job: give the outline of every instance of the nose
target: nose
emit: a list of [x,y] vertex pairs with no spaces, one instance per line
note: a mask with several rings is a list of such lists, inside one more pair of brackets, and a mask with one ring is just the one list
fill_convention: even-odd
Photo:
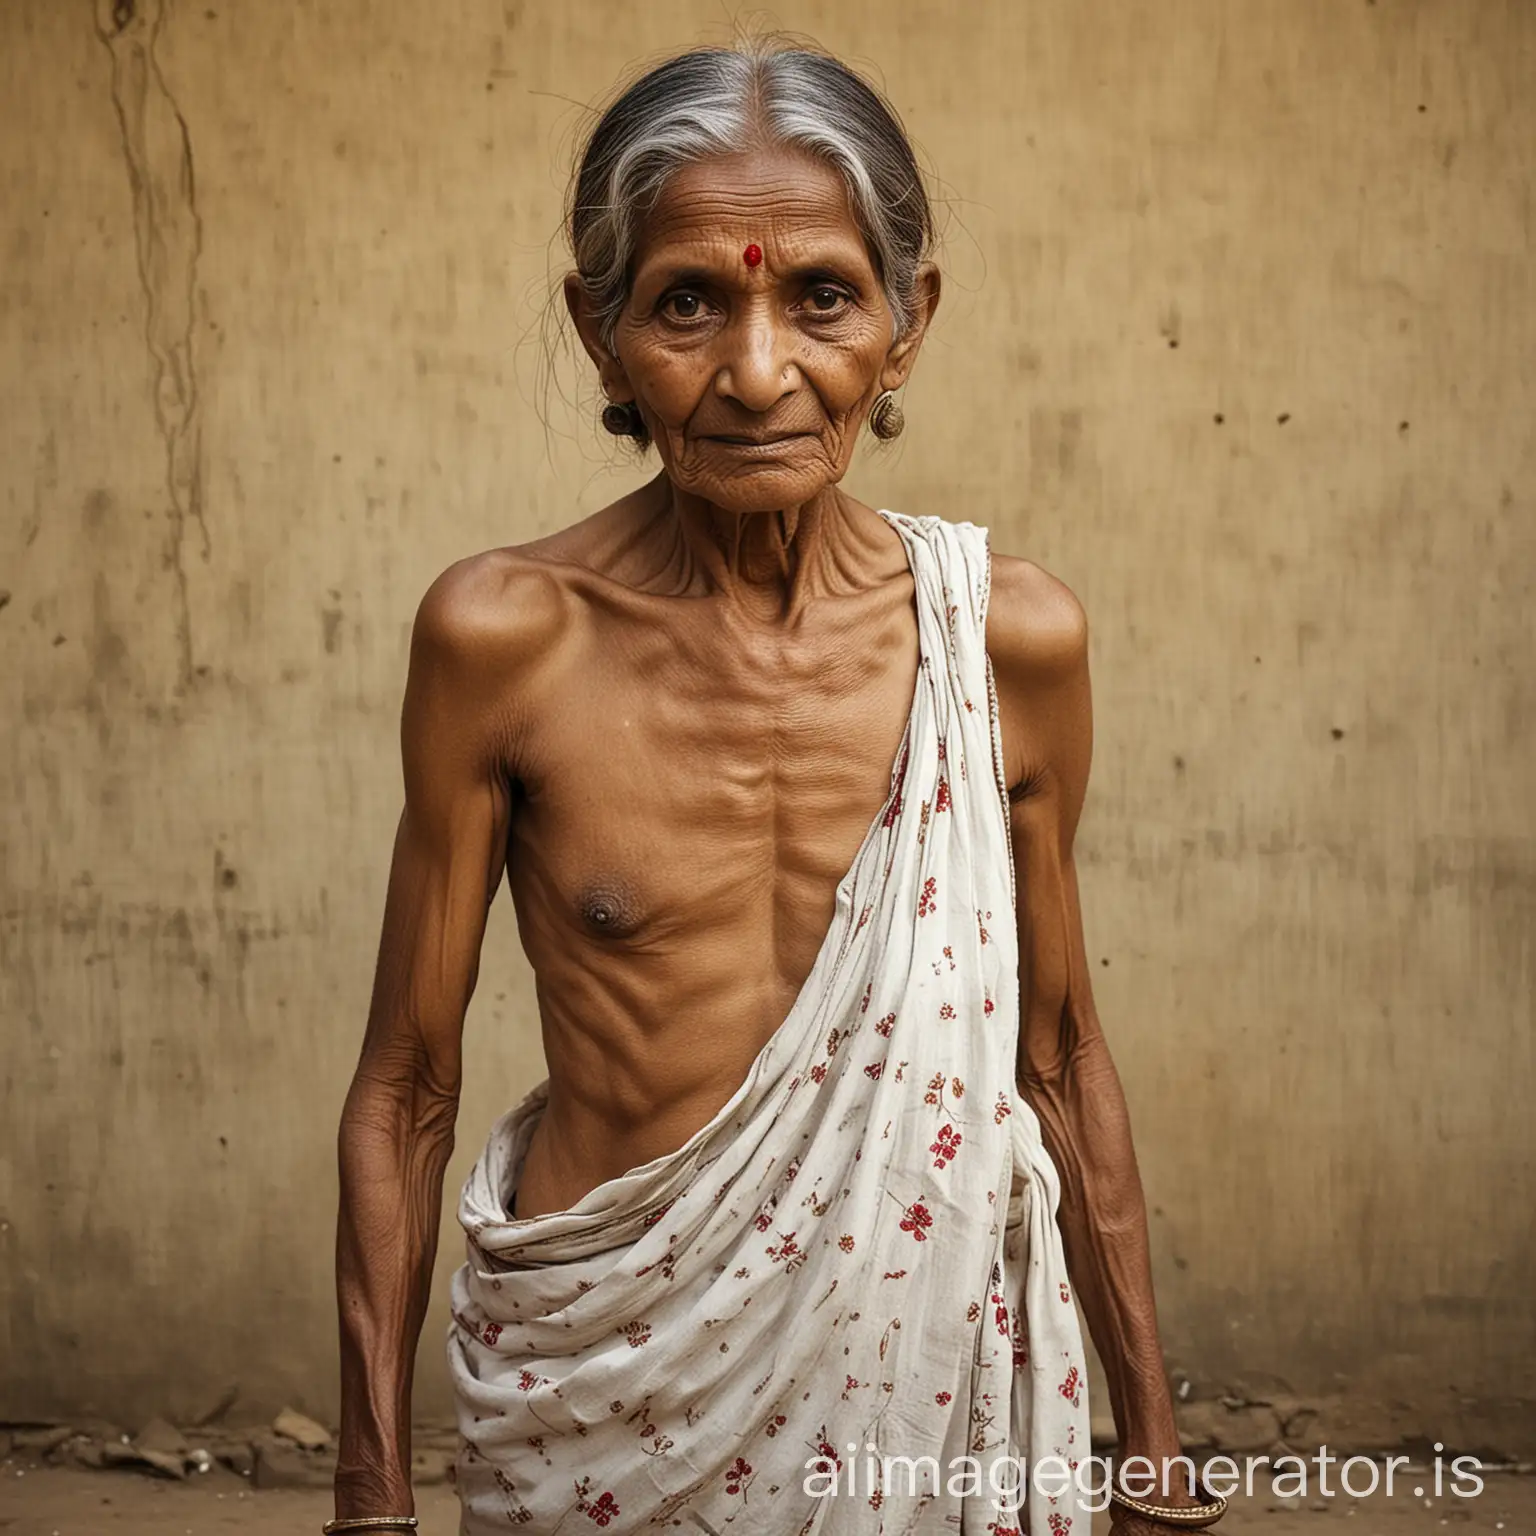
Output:
[[794,358],[794,331],[775,312],[776,307],[770,302],[749,304],[726,333],[728,354],[716,377],[716,392],[761,415],[799,387],[799,370]]

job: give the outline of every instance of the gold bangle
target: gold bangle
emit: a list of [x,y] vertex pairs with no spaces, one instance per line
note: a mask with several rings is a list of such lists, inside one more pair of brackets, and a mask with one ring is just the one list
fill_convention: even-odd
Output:
[[329,1536],[341,1532],[383,1530],[416,1530],[419,1523],[416,1516],[380,1516],[376,1517],[348,1517],[329,1520],[322,1526],[322,1536]]
[[1227,1499],[1215,1495],[1202,1483],[1197,1483],[1197,1490],[1206,1501],[1199,1505],[1182,1507],[1158,1505],[1132,1497],[1112,1484],[1110,1492],[1111,1501],[1147,1519],[1187,1529],[1199,1529],[1215,1524],[1227,1511]]

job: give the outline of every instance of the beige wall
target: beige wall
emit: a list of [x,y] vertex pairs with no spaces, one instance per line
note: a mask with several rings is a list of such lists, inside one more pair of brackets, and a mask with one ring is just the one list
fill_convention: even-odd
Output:
[[[778,19],[879,68],[950,198],[947,303],[910,393],[903,444],[850,482],[876,504],[982,522],[1075,587],[1094,622],[1099,746],[1081,853],[1096,984],[1132,1102],[1150,1203],[1166,1344],[1197,1390],[1278,1388],[1404,1413],[1427,1432],[1532,1445],[1536,1341],[1532,1166],[1533,680],[1529,595],[1536,554],[1536,301],[1532,273],[1536,9],[1517,0],[1031,1],[1027,5],[785,0]],[[719,33],[716,0],[654,4],[180,0],[103,4],[10,0],[0,6],[0,435],[4,847],[1,1414],[195,1412],[238,1382],[245,1412],[292,1400],[334,1411],[333,1126],[359,1043],[399,789],[394,743],[409,621],[424,585],[453,558],[572,521],[633,481],[557,393],[540,421],[537,306],[562,258],[555,234],[574,115],[636,57]],[[451,1192],[492,1120],[542,1074],[529,976],[501,902],[468,1031],[469,1073]],[[421,1411],[444,1409],[442,1285],[422,1349]],[[460,1256],[449,1198],[439,1281]]]

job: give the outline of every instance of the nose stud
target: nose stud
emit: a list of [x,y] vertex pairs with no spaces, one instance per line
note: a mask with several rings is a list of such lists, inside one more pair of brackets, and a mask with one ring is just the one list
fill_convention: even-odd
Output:
[[761,264],[763,257],[762,249],[756,243],[747,244],[743,253],[743,259],[747,267],[754,269]]

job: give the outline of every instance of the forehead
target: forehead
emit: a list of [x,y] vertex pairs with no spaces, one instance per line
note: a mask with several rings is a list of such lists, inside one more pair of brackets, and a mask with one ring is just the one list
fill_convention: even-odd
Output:
[[759,244],[772,262],[811,249],[837,252],[847,259],[867,259],[863,236],[854,217],[844,180],[835,168],[804,152],[776,147],[695,162],[674,173],[641,227],[636,265]]

